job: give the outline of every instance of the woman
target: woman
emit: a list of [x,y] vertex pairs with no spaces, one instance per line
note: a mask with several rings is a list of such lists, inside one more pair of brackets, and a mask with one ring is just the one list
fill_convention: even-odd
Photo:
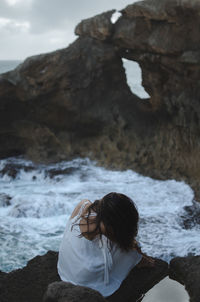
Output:
[[150,261],[152,260],[144,255],[141,251],[135,239],[138,231],[138,223],[139,217],[138,212],[132,200],[124,194],[116,193],[109,193],[99,200],[97,200],[92,203],[88,200],[82,200],[74,210],[67,224],[59,251],[58,266],[58,270],[61,280],[75,284],[89,287],[98,291],[105,297],[109,296],[117,290],[132,268],[135,266],[144,258]]

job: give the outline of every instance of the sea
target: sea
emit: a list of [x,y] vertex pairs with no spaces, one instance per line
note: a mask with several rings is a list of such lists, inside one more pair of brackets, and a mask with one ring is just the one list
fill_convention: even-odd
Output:
[[[199,254],[200,246],[199,234],[200,226],[192,215],[190,210],[200,211],[200,204],[194,200],[194,192],[187,183],[174,180],[167,180],[163,181],[144,176],[129,169],[122,171],[106,169],[88,158],[76,158],[70,161],[63,161],[55,164],[43,165],[34,163],[21,157],[1,159],[0,164],[0,270],[8,272],[25,266],[30,259],[37,255],[43,255],[49,250],[58,251],[67,220],[76,205],[84,198],[93,201],[102,197],[109,192],[121,192],[132,198],[137,206],[140,216],[138,239],[144,252],[154,257],[158,257],[169,262],[171,258],[178,256],[195,255]],[[143,98],[149,97],[141,85],[141,71],[136,62],[123,61],[126,72],[128,84],[132,92]],[[14,69],[21,61],[0,61],[0,73]]]

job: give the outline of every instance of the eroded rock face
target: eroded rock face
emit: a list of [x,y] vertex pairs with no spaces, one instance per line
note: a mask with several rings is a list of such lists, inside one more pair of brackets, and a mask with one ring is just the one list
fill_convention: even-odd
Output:
[[[147,175],[161,179],[172,178],[186,180],[195,190],[197,199],[200,199],[200,192],[198,184],[200,179],[200,108],[199,104],[200,90],[200,18],[200,1],[178,0],[146,0],[129,5],[122,11],[122,15],[114,25],[109,21],[114,10],[83,21],[76,27],[76,32],[80,37],[66,49],[28,59],[14,71],[1,75],[0,82],[0,123],[1,131],[0,157],[22,154],[35,161],[52,161],[79,156],[87,156],[108,167],[121,168],[130,168]],[[127,84],[121,58],[137,61],[142,69],[143,85],[151,97],[147,100],[141,100],[131,93]]]
[[[141,108],[142,111],[149,109],[154,118],[158,122],[149,126],[153,131],[145,136],[145,141],[141,142],[140,148],[136,148],[132,154],[134,169],[157,178],[172,178],[183,179],[190,183],[195,190],[197,200],[200,195],[198,184],[199,180],[199,163],[200,112],[198,101],[200,94],[199,77],[200,79],[200,54],[199,50],[200,44],[200,22],[199,17],[200,5],[200,1],[176,0],[178,1],[164,0],[160,1],[156,0],[148,0],[135,3],[128,6],[122,10],[122,17],[115,23],[112,39],[112,43],[120,56],[132,60],[137,61],[142,69],[143,85],[145,89],[151,97],[148,101],[149,107]],[[138,137],[136,134],[135,145],[138,143]],[[139,150],[143,150],[142,155]],[[132,131],[136,130],[133,126]],[[148,142],[146,139],[148,135]]]
[[[0,118],[2,126],[2,142],[0,149],[0,155],[5,156],[21,153],[36,161],[57,160],[74,156],[86,156],[101,152],[104,157],[108,144],[110,149],[115,148],[109,143],[110,139],[106,136],[115,136],[115,132],[120,130],[126,122],[119,113],[121,106],[121,99],[125,98],[128,103],[138,98],[132,95],[127,87],[126,80],[121,60],[115,53],[112,45],[86,37],[79,39],[66,49],[49,54],[38,56],[28,59],[14,71],[8,73],[1,76],[0,100],[3,107]],[[13,95],[5,89],[8,85],[12,88]]]
[[[199,17],[200,5],[200,1],[169,1],[167,0],[159,1],[152,0],[139,2],[129,6],[122,11],[123,17],[116,23],[116,30],[113,38],[123,56],[136,61],[140,64],[143,74],[143,85],[151,97],[149,101],[151,105],[152,110],[159,114],[159,111],[165,112],[167,119],[161,122],[156,135],[157,141],[154,141],[155,145],[155,152],[148,150],[149,154],[154,160],[157,153],[157,162],[153,163],[156,171],[160,171],[164,170],[170,177],[186,179],[196,191],[196,197],[199,198],[198,180],[199,178],[199,162],[198,157],[199,151],[200,123],[200,110],[198,103],[200,92],[199,80],[200,74],[199,45],[200,47],[200,22]],[[152,164],[148,161],[148,166]],[[130,39],[127,40],[128,35]]]
[[79,23],[75,29],[75,34],[81,36],[89,36],[95,39],[101,40],[104,41],[108,40],[111,38],[114,31],[114,27],[111,21],[111,18],[115,10],[112,10],[98,15],[94,17],[96,18],[90,18]]
[[200,293],[200,288],[199,284],[200,276],[200,256],[189,256],[187,257],[178,257],[171,260],[170,265],[169,277],[179,282],[184,285],[190,297],[190,301],[193,302],[197,302],[199,301]]
[[57,264],[57,253],[49,251],[45,256],[38,256],[29,261],[26,267],[6,274],[1,272],[0,275],[0,284],[1,302],[26,302],[28,301],[33,302],[37,302],[42,301],[43,296],[46,289],[49,284],[56,281],[60,281],[56,268]]

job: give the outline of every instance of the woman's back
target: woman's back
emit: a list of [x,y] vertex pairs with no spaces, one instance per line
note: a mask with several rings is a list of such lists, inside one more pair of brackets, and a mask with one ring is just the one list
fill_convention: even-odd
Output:
[[[86,200],[81,206],[80,209],[76,215],[71,217],[68,222],[65,230],[62,242],[60,246],[58,262],[58,272],[62,281],[70,282],[76,285],[80,285],[90,287],[100,292],[104,296],[108,296],[117,290],[132,268],[139,263],[142,257],[136,250],[131,250],[127,252],[120,249],[116,243],[109,244],[110,242],[106,236],[95,236],[93,240],[89,240],[84,236],[79,236],[83,233],[80,226],[85,216],[88,203]],[[91,217],[94,217],[97,213],[91,212]]]

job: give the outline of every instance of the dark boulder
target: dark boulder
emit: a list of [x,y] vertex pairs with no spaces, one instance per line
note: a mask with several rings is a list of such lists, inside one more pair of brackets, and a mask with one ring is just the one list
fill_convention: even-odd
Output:
[[11,272],[6,274],[0,274],[0,301],[3,302],[37,302],[41,301],[45,291],[48,285],[49,284],[55,281],[59,281],[60,279],[57,273],[57,268],[56,270],[57,262],[57,252],[49,252],[43,256],[38,256],[29,261],[26,267]]
[[169,277],[172,279],[177,281],[183,285],[184,285],[190,297],[190,302],[199,302],[200,292],[200,288],[199,284],[200,278],[200,256],[189,256],[187,257],[178,257],[171,260],[170,264]]
[[26,165],[18,164],[11,162],[13,163],[9,163],[5,164],[5,166],[0,171],[0,175],[2,176],[6,175],[12,178],[13,179],[15,179],[20,171],[29,172],[34,170],[34,167],[29,165]]
[[76,286],[70,283],[69,283],[61,281],[59,282],[55,282],[50,284],[44,296],[43,301],[46,302],[106,302],[106,301],[100,293],[87,287],[80,286]]
[[6,207],[12,204],[10,203],[12,202],[10,202],[12,198],[12,197],[7,194],[3,193],[0,193],[0,207]]
[[199,224],[200,227],[200,204],[195,202],[190,206],[186,206],[185,205],[184,210],[180,215],[180,223],[183,228],[188,229],[197,228]]

